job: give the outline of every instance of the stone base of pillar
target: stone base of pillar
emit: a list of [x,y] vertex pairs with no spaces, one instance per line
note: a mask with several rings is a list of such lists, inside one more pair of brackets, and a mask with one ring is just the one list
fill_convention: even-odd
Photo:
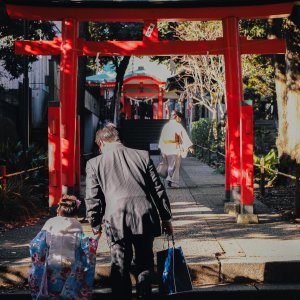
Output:
[[258,218],[259,217],[255,214],[238,214],[236,220],[237,223],[240,224],[257,224],[259,223]]
[[236,202],[227,202],[225,203],[224,204],[224,212],[230,215],[236,216],[236,215],[240,213],[240,204]]
[[242,205],[241,203],[240,207],[240,211],[242,211],[236,216],[236,220],[238,224],[259,224],[258,217],[255,213],[254,215],[254,205]]

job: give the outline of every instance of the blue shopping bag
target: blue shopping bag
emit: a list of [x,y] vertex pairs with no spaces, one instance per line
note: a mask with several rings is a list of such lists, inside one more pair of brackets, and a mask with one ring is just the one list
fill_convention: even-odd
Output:
[[189,272],[183,252],[181,246],[175,247],[175,244],[173,240],[173,246],[161,251],[157,251],[157,270],[159,278],[159,292],[162,294],[169,295],[181,292],[188,291],[192,290],[192,284]]

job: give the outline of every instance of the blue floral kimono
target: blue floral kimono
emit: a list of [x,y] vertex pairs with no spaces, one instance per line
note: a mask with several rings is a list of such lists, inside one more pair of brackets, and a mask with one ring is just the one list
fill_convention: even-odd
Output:
[[82,299],[86,300],[91,299],[93,285],[95,272],[96,254],[98,239],[88,237],[81,233],[80,237],[79,246],[75,251],[75,261],[71,263],[63,263],[49,266],[47,262],[47,258],[49,249],[46,240],[47,230],[41,230],[35,238],[30,242],[30,253],[32,262],[32,266],[29,278],[29,286],[31,291],[32,299],[70,299],[74,300],[78,299]]

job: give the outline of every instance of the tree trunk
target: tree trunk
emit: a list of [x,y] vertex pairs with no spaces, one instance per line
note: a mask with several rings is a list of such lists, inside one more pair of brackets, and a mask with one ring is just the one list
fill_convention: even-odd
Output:
[[116,86],[115,84],[113,99],[111,107],[112,107],[111,114],[111,121],[115,121],[117,126],[118,124],[119,126],[120,105],[120,94],[122,89],[124,77],[127,68],[130,60],[130,56],[124,56],[120,63],[118,65],[117,60],[117,58],[113,60],[116,67]]
[[[275,84],[277,105],[278,119],[278,134],[276,143],[279,157],[283,156],[285,152],[285,148],[287,144],[287,96],[286,73],[286,69],[285,56],[282,54],[278,55],[274,55]],[[282,36],[282,19],[268,19],[268,39],[281,38]]]
[[[80,148],[82,152],[84,148],[84,122],[85,124],[84,116],[85,116],[84,112],[85,102],[84,104],[85,96],[85,89],[86,73],[87,57],[85,56],[82,56],[78,57],[78,70],[77,83],[78,81],[77,90],[77,113],[80,117]],[[82,21],[79,25],[79,36],[82,38],[87,38],[88,34],[88,24]]]
[[[288,90],[287,97],[287,140],[286,151],[297,164],[296,171],[299,179],[300,167],[300,92],[300,88],[299,84],[300,80],[300,70],[299,66],[300,62],[300,45],[299,41],[300,37],[300,6],[295,5],[291,15],[287,22],[286,34],[287,48],[286,58],[287,72],[287,86]],[[300,218],[300,182],[298,179],[296,182],[295,209],[295,216]]]
[[295,200],[295,217],[298,218],[300,217],[300,166],[299,162],[296,166],[296,183]]

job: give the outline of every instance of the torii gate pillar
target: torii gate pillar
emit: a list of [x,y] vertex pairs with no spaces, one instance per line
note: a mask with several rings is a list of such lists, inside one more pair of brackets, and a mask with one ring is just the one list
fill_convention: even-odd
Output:
[[62,23],[62,41],[60,67],[60,101],[61,105],[62,145],[62,193],[74,192],[76,183],[80,174],[79,170],[76,170],[75,157],[75,149],[78,153],[75,140],[77,128],[76,124],[77,104],[77,78],[78,62],[76,50],[76,45],[78,37],[78,21],[75,19],[65,19]]
[[226,101],[227,99],[227,124],[226,128],[228,129],[226,147],[226,161],[227,165],[230,165],[230,168],[226,168],[226,182],[230,183],[225,187],[230,189],[230,193],[225,191],[226,195],[230,195],[230,200],[236,202],[240,202],[240,175],[241,171],[240,160],[240,103],[243,98],[242,77],[241,60],[240,39],[238,25],[238,17],[228,17],[223,19],[223,34],[225,49],[224,55],[225,61]]

